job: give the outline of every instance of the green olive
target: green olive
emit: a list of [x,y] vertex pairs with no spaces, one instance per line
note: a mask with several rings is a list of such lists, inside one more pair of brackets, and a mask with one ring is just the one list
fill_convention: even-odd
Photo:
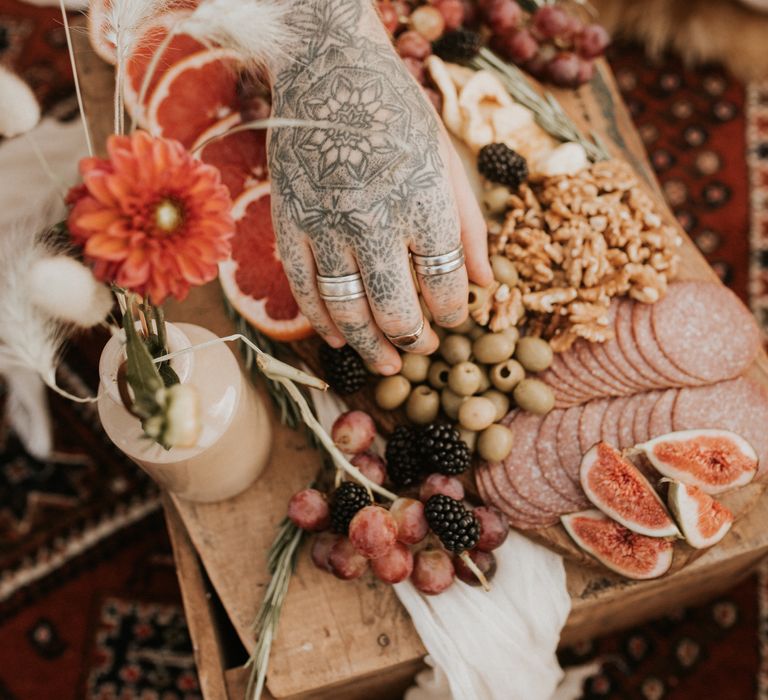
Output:
[[481,375],[481,380],[480,385],[475,393],[479,394],[484,392],[491,388],[490,376],[487,367],[483,365],[478,365]]
[[440,396],[435,390],[425,385],[417,386],[408,398],[406,405],[406,414],[409,420],[415,424],[424,425],[434,421],[438,416],[440,405]]
[[510,359],[495,365],[491,368],[490,375],[491,382],[495,388],[502,392],[506,393],[511,392],[518,383],[525,378],[525,370],[519,362]]
[[467,399],[459,409],[459,421],[461,426],[470,430],[478,431],[483,430],[493,423],[496,411],[496,407],[493,402],[486,398],[476,396]]
[[435,389],[439,390],[447,386],[450,367],[447,363],[441,360],[433,361],[428,370],[428,383]]
[[440,344],[440,353],[447,363],[452,366],[469,360],[472,350],[472,344],[469,338],[462,335],[451,334],[445,337]]
[[420,355],[409,353],[405,353],[402,357],[402,363],[401,374],[412,383],[421,383],[427,380],[428,373],[430,365],[430,360],[428,356]]
[[540,372],[547,369],[551,364],[553,360],[553,351],[551,345],[546,340],[536,337],[523,337],[518,341],[515,352],[515,357],[523,366],[527,370],[531,372]]
[[518,328],[515,326],[511,326],[500,332],[512,339],[513,342],[516,343],[518,342],[520,335]]
[[488,333],[475,340],[472,346],[472,352],[475,358],[479,361],[488,364],[495,364],[511,358],[516,346],[509,336],[502,333]]
[[496,414],[493,420],[498,421],[505,417],[509,411],[510,403],[508,395],[499,391],[494,389],[490,389],[481,394],[483,397],[488,399],[493,402],[496,407]]
[[458,430],[460,438],[468,447],[471,452],[475,452],[478,434],[476,431],[467,429],[463,427],[459,426]]
[[453,366],[450,371],[448,378],[448,385],[454,393],[464,396],[470,396],[478,390],[482,381],[481,371],[477,365],[471,362],[466,361]]
[[489,294],[489,289],[471,283],[469,284],[468,301],[469,311],[471,312],[481,307],[485,302]]
[[506,211],[509,198],[511,193],[509,189],[501,184],[490,188],[483,193],[482,201],[487,212],[494,215],[502,214]]
[[478,327],[477,324],[471,316],[468,316],[462,323],[457,326],[455,326],[450,329],[452,333],[460,335],[469,335],[474,329]]
[[493,255],[490,260],[491,265],[495,279],[502,284],[506,284],[511,288],[515,287],[518,283],[519,279],[518,273],[515,264],[505,256],[501,255]]
[[467,400],[467,396],[462,396],[457,394],[447,387],[444,387],[441,392],[441,403],[444,413],[452,420],[457,420],[459,408],[462,403]]
[[469,332],[468,337],[473,341],[485,334],[487,329],[477,323],[473,329]]
[[411,384],[403,375],[395,375],[381,379],[377,385],[375,391],[375,398],[376,402],[382,409],[389,410],[394,410],[403,404],[408,397],[411,389]]
[[499,462],[507,458],[513,449],[514,437],[512,431],[508,428],[499,424],[492,424],[483,431],[478,438],[477,447],[477,451],[482,458],[488,461],[495,462]]
[[513,393],[513,397],[517,405],[524,410],[539,415],[547,414],[554,407],[555,399],[552,389],[546,384],[538,379],[526,378],[519,382],[515,388]]

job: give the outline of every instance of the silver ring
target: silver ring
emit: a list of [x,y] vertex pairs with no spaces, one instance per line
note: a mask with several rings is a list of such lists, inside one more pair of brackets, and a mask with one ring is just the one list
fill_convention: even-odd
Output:
[[402,349],[405,349],[414,345],[420,339],[425,327],[425,320],[423,316],[422,317],[419,324],[413,332],[397,336],[385,335],[393,345]]
[[415,266],[428,267],[434,267],[443,265],[461,258],[463,259],[463,247],[460,243],[457,248],[444,254],[432,256],[427,256],[412,254],[413,262]]
[[440,265],[426,266],[414,264],[414,268],[417,274],[424,276],[433,276],[447,274],[461,268],[465,263],[465,259],[462,254],[460,257],[452,261]]
[[360,298],[366,295],[361,275],[357,273],[352,274],[338,277],[316,276],[319,294],[324,301],[348,301]]

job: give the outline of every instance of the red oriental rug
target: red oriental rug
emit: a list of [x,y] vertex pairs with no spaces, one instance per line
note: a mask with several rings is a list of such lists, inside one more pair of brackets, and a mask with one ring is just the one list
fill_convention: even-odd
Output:
[[[153,484],[106,441],[93,410],[51,397],[57,432],[57,454],[50,462],[40,462],[27,455],[0,419],[0,700],[65,700],[102,698],[188,700],[200,697],[169,544]],[[686,71],[674,57],[651,67],[637,47],[620,46],[613,49],[609,58],[670,204],[680,221],[727,284],[748,302],[765,330],[768,324],[768,84],[741,86],[716,66]],[[768,699],[768,566],[715,601],[561,653],[562,663],[571,666],[599,658],[601,670],[584,683],[583,698],[698,700],[713,697],[723,700]],[[13,0],[0,0],[0,63],[14,69],[32,85],[48,113],[65,118],[73,112],[72,87],[60,17],[55,9],[39,8]],[[75,391],[95,386],[95,342],[82,342],[68,354],[61,380]]]

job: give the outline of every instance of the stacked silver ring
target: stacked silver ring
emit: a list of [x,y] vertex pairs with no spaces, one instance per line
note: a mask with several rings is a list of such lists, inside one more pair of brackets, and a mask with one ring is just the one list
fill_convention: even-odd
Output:
[[412,254],[413,265],[417,274],[424,276],[433,276],[447,274],[461,268],[465,264],[465,259],[462,245],[461,244],[455,249],[445,254],[433,256],[425,256]]
[[343,302],[355,300],[364,297],[366,294],[360,273],[353,274],[337,277],[332,277],[317,275],[316,277],[320,296],[325,301]]

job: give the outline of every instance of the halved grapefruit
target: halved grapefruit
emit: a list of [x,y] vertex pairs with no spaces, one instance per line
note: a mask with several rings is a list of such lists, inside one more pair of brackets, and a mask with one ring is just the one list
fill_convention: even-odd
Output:
[[[160,44],[166,39],[169,32],[190,14],[189,10],[181,9],[165,13],[149,24],[137,41],[131,56],[126,63],[126,76],[124,88],[124,96],[125,106],[134,119],[144,124],[143,112],[138,103],[141,89],[148,68]],[[162,76],[176,63],[194,53],[205,50],[205,46],[189,35],[181,33],[174,35],[160,57],[148,84],[145,96],[145,105],[150,99]]]
[[[266,130],[249,130],[233,133],[226,132],[242,123],[239,114],[234,114],[216,123],[198,138],[191,150],[204,162],[214,166],[220,171],[223,183],[227,186],[234,201],[246,189],[268,180],[266,150]],[[221,137],[211,141],[216,135]]]
[[188,149],[203,132],[228,115],[239,111],[238,80],[238,61],[236,52],[223,49],[214,49],[196,52],[173,65],[160,79],[148,104],[146,116],[148,129],[154,135],[177,139]]
[[268,336],[279,341],[299,340],[311,336],[313,330],[307,319],[302,315],[292,294],[277,251],[275,237],[271,218],[269,181],[246,189],[235,201],[231,212],[236,223],[236,234],[233,240],[231,260],[219,264],[219,279],[226,297],[235,309],[254,327]]

